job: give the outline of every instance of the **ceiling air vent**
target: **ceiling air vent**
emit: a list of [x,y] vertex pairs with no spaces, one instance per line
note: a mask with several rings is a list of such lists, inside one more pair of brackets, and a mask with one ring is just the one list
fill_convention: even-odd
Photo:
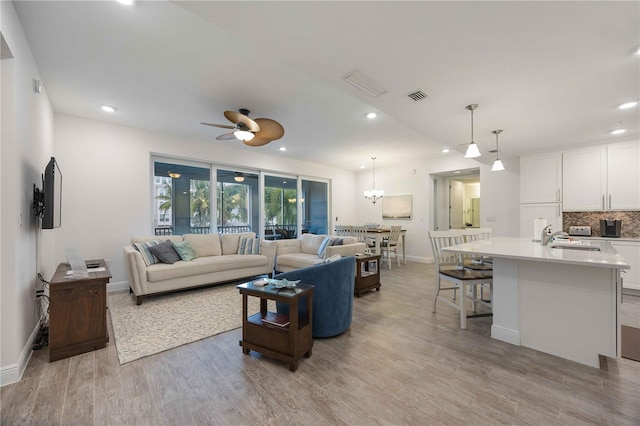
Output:
[[409,98],[416,102],[426,99],[428,97],[426,93],[425,94],[422,90],[419,90],[412,92],[407,95]]
[[357,70],[353,70],[343,77],[344,80],[356,87],[372,96],[376,97],[386,92],[386,90],[379,84],[363,74]]

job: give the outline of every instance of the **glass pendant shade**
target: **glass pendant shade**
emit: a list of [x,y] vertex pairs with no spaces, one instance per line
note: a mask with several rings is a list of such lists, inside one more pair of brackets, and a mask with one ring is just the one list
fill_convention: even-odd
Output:
[[255,136],[252,132],[243,130],[237,130],[233,132],[235,137],[243,141],[248,141],[252,140]]
[[498,157],[494,162],[492,167],[491,171],[501,171],[505,170],[504,166],[502,162]]
[[471,142],[468,146],[467,150],[464,156],[466,158],[475,158],[481,156],[481,154],[477,145],[475,142]]

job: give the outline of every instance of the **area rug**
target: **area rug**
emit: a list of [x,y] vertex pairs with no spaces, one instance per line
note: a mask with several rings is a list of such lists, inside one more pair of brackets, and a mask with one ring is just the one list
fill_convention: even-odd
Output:
[[[241,327],[242,323],[242,298],[235,284],[228,284],[194,290],[172,293],[145,298],[140,306],[136,306],[134,296],[126,292],[109,295],[108,301],[119,362],[123,364],[160,352]],[[259,311],[259,298],[249,296],[249,314]]]

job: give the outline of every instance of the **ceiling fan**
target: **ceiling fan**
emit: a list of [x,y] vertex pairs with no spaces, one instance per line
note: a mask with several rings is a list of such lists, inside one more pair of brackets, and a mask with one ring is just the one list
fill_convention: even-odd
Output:
[[228,140],[237,139],[242,140],[244,144],[251,146],[260,146],[265,145],[274,140],[280,139],[284,134],[284,129],[282,125],[274,120],[266,118],[258,118],[254,120],[248,117],[250,111],[246,109],[240,109],[238,112],[234,111],[225,111],[224,116],[236,126],[222,124],[200,123],[204,125],[234,130],[231,132],[223,134],[216,137],[217,140]]

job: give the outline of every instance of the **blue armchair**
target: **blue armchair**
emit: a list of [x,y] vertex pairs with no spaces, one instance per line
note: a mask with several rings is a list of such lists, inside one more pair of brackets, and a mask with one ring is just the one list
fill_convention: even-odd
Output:
[[[285,278],[290,281],[301,280],[302,283],[315,285],[313,297],[313,318],[312,333],[313,337],[331,337],[342,333],[350,327],[352,320],[354,293],[355,257],[348,256],[332,262],[319,264],[279,274],[273,278],[280,279]],[[301,319],[307,317],[306,299],[299,301],[299,313]],[[288,305],[277,303],[277,313],[288,314]]]

